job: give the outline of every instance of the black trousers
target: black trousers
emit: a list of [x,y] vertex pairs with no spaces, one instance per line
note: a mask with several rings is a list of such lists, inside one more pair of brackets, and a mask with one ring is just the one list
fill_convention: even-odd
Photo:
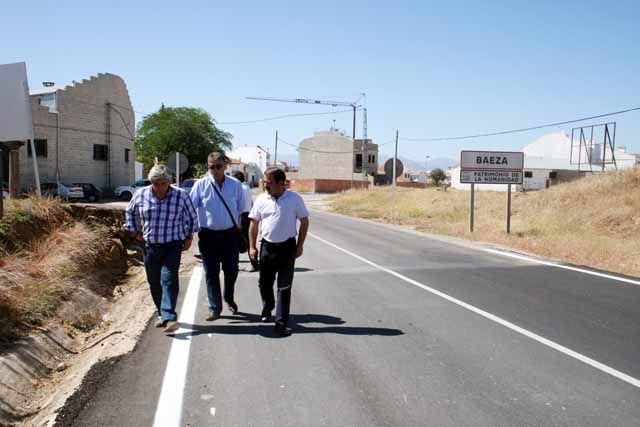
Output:
[[202,228],[198,235],[199,237],[199,249],[202,256],[203,265],[205,272],[208,301],[210,310],[218,314],[222,311],[222,300],[221,287],[219,275],[221,264],[224,275],[224,299],[227,303],[234,302],[234,288],[238,273],[239,252],[236,227],[233,227],[227,230],[214,230]]
[[[263,312],[270,312],[276,307],[276,323],[287,325],[289,320],[291,296],[291,289],[293,280],[295,263],[296,243],[295,237],[280,243],[272,243],[262,239],[260,251],[260,262],[259,285],[261,295],[263,303]],[[277,305],[274,299],[274,294],[273,285],[276,280],[277,275]]]

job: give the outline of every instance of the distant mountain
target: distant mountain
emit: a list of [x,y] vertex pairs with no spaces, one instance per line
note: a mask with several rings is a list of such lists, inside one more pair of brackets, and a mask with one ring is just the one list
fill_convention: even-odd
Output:
[[429,170],[433,170],[434,169],[439,168],[445,171],[450,167],[453,168],[458,166],[459,162],[458,160],[442,157],[444,158],[439,158],[429,159],[427,163]]
[[[282,161],[286,162],[289,166],[299,166],[298,154],[296,153],[278,153],[278,161]],[[273,161],[273,152],[271,158]]]

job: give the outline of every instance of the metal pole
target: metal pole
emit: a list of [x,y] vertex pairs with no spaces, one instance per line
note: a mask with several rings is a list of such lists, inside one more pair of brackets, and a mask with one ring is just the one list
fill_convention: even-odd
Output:
[[274,165],[275,167],[277,162],[278,146],[278,130],[276,130],[275,137],[275,148],[274,161]]
[[511,188],[511,184],[508,184],[507,199],[507,234],[510,234],[511,228],[511,195],[512,193]]
[[354,104],[352,105],[353,111],[353,122],[352,133],[354,142],[355,142],[356,136],[356,105]]
[[469,224],[469,228],[470,232],[474,232],[474,208],[475,188],[475,184],[471,182],[470,203],[470,209]]
[[105,104],[106,108],[105,127],[106,127],[105,131],[106,136],[107,148],[107,163],[106,161],[107,169],[107,191],[111,190],[111,144],[111,103],[108,102]]
[[392,178],[392,185],[395,190],[396,184],[396,172],[397,154],[398,138],[399,132],[398,130],[396,131],[395,148],[393,161]]
[[34,167],[34,173],[36,184],[36,190],[38,197],[41,197],[41,191],[40,180],[37,162],[37,158],[36,151],[33,138],[29,142],[29,143],[31,147],[33,163]]
[[180,172],[180,153],[178,152],[176,152],[176,184],[179,188],[180,182],[180,176],[179,178]]

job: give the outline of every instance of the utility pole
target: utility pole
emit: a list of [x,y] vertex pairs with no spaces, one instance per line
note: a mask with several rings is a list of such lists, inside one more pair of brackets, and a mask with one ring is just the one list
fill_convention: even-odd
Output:
[[275,147],[274,162],[274,166],[278,166],[275,164],[277,163],[278,145],[278,130],[276,130],[275,137]]
[[363,174],[363,180],[367,180],[369,163],[367,151],[367,140],[368,136],[367,123],[367,111],[365,107],[363,110],[363,141],[362,145],[363,157],[363,162],[366,166],[364,167]]

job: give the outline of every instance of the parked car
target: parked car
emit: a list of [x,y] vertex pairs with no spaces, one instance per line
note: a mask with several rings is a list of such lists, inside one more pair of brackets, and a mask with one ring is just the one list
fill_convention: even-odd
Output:
[[55,182],[42,182],[41,185],[41,191],[43,196],[47,197],[58,197],[64,200],[79,200],[85,198],[84,193],[82,187],[60,183],[59,185]]
[[73,183],[74,186],[77,186],[82,188],[84,194],[84,198],[91,202],[97,202],[102,196],[102,190],[98,187],[91,183]]
[[147,186],[151,184],[149,180],[137,180],[134,184],[125,186],[120,186],[116,188],[114,193],[116,197],[126,201],[132,200],[131,199],[137,190],[142,187]]
[[197,180],[195,179],[186,179],[180,183],[180,187],[188,193],[190,193],[191,190],[193,186]]

